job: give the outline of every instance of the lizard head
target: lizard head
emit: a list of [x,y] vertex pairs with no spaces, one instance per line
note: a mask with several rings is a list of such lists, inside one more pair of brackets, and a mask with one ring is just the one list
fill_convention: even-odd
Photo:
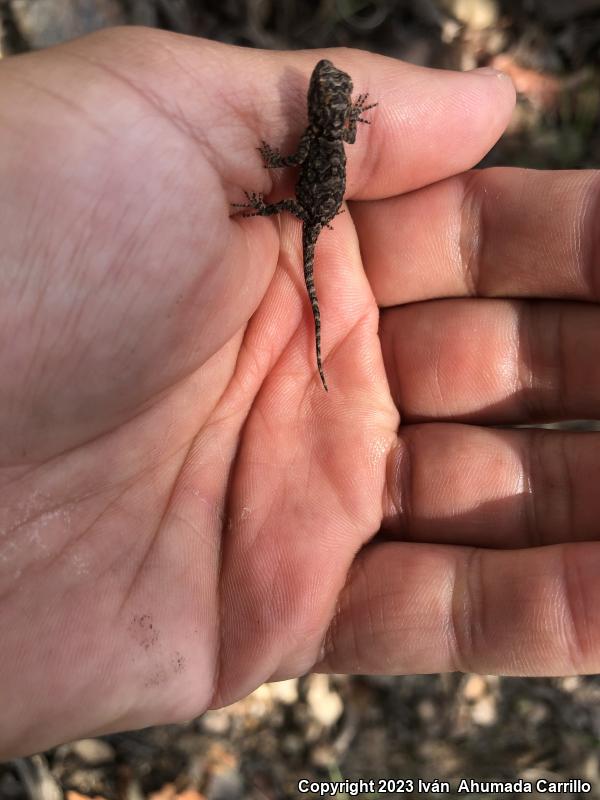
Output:
[[329,60],[323,59],[316,64],[311,77],[308,95],[308,109],[309,123],[313,128],[316,134],[334,140],[342,138],[344,130],[347,125],[348,114],[352,103],[351,96],[353,88],[352,80],[348,74],[336,68]]

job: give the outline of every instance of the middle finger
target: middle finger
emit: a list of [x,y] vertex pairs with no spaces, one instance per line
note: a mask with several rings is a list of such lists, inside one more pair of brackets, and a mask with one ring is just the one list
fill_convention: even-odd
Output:
[[595,258],[598,242],[596,208],[600,199],[600,171],[542,171],[506,168],[494,168],[464,173],[410,193],[379,201],[352,203],[351,209],[360,239],[365,268],[378,303],[383,307],[441,297],[508,297],[565,298],[596,301],[600,298],[600,265]]
[[391,392],[404,422],[449,420],[481,424],[527,424],[566,419],[598,419],[600,406],[600,306],[574,302],[480,299],[471,298],[424,302],[383,310],[380,322],[380,338]]

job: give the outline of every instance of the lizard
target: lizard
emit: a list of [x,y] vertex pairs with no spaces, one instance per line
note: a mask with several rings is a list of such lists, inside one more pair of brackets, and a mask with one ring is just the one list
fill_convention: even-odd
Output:
[[242,216],[270,216],[287,211],[299,218],[303,225],[302,239],[304,278],[314,318],[317,366],[323,388],[328,389],[321,358],[321,318],[313,276],[315,247],[319,234],[324,227],[331,228],[330,222],[340,213],[346,187],[346,160],[344,143],[355,143],[358,122],[370,125],[370,121],[362,118],[362,113],[375,107],[377,103],[366,105],[368,93],[362,94],[352,101],[353,84],[349,75],[336,67],[326,58],[316,64],[311,76],[307,95],[308,125],[301,138],[296,153],[285,157],[263,140],[259,149],[266,169],[300,166],[294,197],[267,205],[261,193],[245,192],[248,203],[233,204],[236,208],[252,209]]

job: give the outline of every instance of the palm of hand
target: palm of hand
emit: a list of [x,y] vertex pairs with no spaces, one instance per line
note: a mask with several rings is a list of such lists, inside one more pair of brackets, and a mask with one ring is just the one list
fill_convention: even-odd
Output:
[[[215,152],[213,143],[202,138],[212,122],[202,117],[202,127],[183,129],[147,86],[137,85],[94,59],[104,42],[84,52],[76,44],[64,51],[58,75],[43,80],[36,57],[21,65],[15,60],[13,78],[26,75],[43,107],[37,112],[47,125],[32,128],[28,146],[42,154],[23,187],[22,171],[13,173],[15,196],[38,196],[25,227],[18,202],[6,221],[14,263],[28,264],[28,274],[16,274],[22,301],[13,320],[5,310],[16,352],[4,348],[4,370],[12,370],[11,395],[4,407],[15,409],[17,421],[3,443],[2,506],[5,526],[0,592],[4,596],[5,652],[20,651],[21,667],[31,677],[28,689],[31,705],[51,708],[49,686],[58,687],[67,671],[73,697],[80,697],[94,679],[94,692],[107,698],[85,730],[112,728],[122,716],[123,696],[152,696],[148,712],[134,712],[125,724],[141,724],[158,714],[174,719],[232,699],[271,677],[299,674],[317,661],[326,630],[355,551],[379,529],[386,454],[395,438],[397,415],[388,392],[377,338],[377,308],[361,271],[357,243],[350,220],[340,221],[335,239],[323,245],[324,257],[332,265],[321,282],[333,392],[328,398],[315,378],[310,308],[304,296],[298,253],[298,226],[283,221],[283,249],[275,275],[277,238],[272,221],[251,225],[223,214],[237,190],[234,173],[246,170],[251,145]],[[86,76],[59,96],[73,59]],[[27,621],[39,633],[24,644],[22,628],[11,620]],[[124,659],[127,673],[114,693],[115,674]],[[218,125],[223,108],[204,102]],[[70,735],[79,735],[76,720],[66,723]],[[40,743],[53,740],[51,724]],[[16,719],[22,691],[11,709]]]

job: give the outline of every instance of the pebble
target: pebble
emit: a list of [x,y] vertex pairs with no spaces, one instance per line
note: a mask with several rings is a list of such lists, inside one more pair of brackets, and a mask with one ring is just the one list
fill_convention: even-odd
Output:
[[74,741],[68,746],[71,753],[78,757],[82,762],[88,766],[97,766],[114,761],[115,753],[113,747],[106,741],[99,739],[90,738]]
[[330,727],[338,720],[343,711],[343,704],[339,694],[331,689],[328,676],[323,674],[315,674],[310,677],[309,687],[307,693],[307,701],[313,716],[319,723],[325,727]]

